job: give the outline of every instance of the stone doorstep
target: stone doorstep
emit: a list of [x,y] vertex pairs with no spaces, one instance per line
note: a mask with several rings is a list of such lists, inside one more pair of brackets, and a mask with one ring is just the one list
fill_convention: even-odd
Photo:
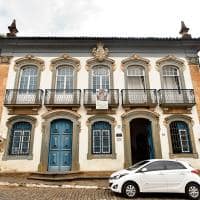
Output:
[[31,173],[30,176],[27,177],[27,179],[37,180],[50,181],[64,181],[83,180],[100,179],[108,179],[109,177],[113,172],[109,171],[97,171],[89,172],[77,171],[72,172],[74,171],[65,173],[60,173],[44,172],[46,173],[37,172]]
[[[15,172],[9,173],[0,173],[0,186],[19,187],[45,187],[66,188],[71,188],[100,189],[107,189],[109,175],[113,172],[109,171],[103,171],[97,172],[99,171],[87,172],[82,172],[78,171],[80,172],[60,173],[49,173],[51,172],[45,173],[36,172],[30,173],[19,173]],[[67,184],[64,182],[68,182]]]

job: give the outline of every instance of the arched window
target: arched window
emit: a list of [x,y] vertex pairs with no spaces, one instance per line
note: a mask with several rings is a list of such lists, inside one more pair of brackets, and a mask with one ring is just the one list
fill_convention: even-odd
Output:
[[92,146],[91,151],[92,149],[92,154],[112,154],[112,140],[111,125],[107,122],[102,121],[98,121],[98,122],[93,123],[92,128]]
[[110,87],[110,73],[109,68],[105,66],[97,65],[92,68],[92,89],[109,89]]
[[128,88],[126,89],[144,89],[146,88],[145,71],[144,67],[136,65],[132,65],[127,67],[127,78],[128,82],[127,86]]
[[164,88],[162,89],[180,89],[182,88],[181,83],[179,69],[177,67],[169,65],[162,67],[163,82],[163,86]]
[[31,123],[27,122],[15,122],[17,123],[13,124],[11,131],[10,140],[10,142],[8,154],[11,155],[29,155],[30,151],[30,147],[31,135],[32,126]]
[[37,87],[37,78],[38,74],[37,71],[37,67],[33,65],[28,65],[30,66],[26,66],[22,68],[20,72],[20,76],[19,89],[28,90],[33,90],[37,89],[38,85]]
[[72,66],[68,65],[62,65],[64,66],[60,66],[57,68],[56,79],[56,84],[55,88],[58,89],[73,89],[74,87],[73,79],[74,75],[74,68]]
[[174,154],[179,153],[192,153],[192,150],[190,136],[188,125],[183,121],[174,121],[170,123],[170,131],[172,146],[173,152]]

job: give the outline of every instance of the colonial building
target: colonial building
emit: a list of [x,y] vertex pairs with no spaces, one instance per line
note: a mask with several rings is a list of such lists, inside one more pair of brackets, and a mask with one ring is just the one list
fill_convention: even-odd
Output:
[[[111,171],[126,167],[144,159],[155,158],[169,158],[189,161],[195,167],[200,167],[200,132],[199,121],[193,86],[195,81],[190,75],[195,73],[191,61],[197,58],[197,53],[200,48],[200,39],[193,39],[187,32],[186,27],[182,26],[182,38],[115,38],[107,37],[98,38],[92,37],[15,37],[16,28],[14,34],[0,39],[1,56],[12,57],[11,62],[7,63],[9,69],[4,104],[1,121],[0,130],[1,137],[5,138],[5,149],[0,155],[0,166],[2,172],[16,171],[21,172],[39,171],[43,172],[88,171]],[[200,65],[196,65],[196,71]]]

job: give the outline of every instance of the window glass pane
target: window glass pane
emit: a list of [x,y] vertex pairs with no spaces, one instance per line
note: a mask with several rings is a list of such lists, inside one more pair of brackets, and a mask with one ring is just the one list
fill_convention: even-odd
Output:
[[102,130],[102,153],[110,153],[111,149],[110,148],[110,131],[108,130]]
[[93,152],[91,153],[96,154],[94,153],[103,154],[109,154],[113,153],[111,151],[112,148],[111,147],[112,142],[111,141],[111,126],[108,122],[98,121],[100,122],[95,122],[92,126],[93,141],[92,145]]
[[61,66],[57,68],[56,83],[56,89],[73,89],[73,82],[74,70],[72,66],[64,65],[65,66]]
[[140,76],[138,77],[143,76],[145,75],[144,70],[145,69],[141,66],[133,65],[135,66],[129,66],[127,69],[127,76]]
[[146,166],[146,167],[148,171],[152,171],[165,170],[165,165],[163,161],[157,161],[155,162],[154,162]]
[[109,83],[110,77],[109,68],[104,66],[95,66],[94,68],[93,66],[92,73],[92,85],[93,89],[109,89]]
[[192,149],[191,144],[189,130],[188,126],[185,122],[181,121],[175,121],[170,124],[170,129],[171,139],[172,143],[173,153],[192,153]]
[[181,84],[180,80],[179,71],[176,67],[172,66],[165,66],[164,68],[163,66],[162,73],[163,73],[164,89],[181,89]]
[[167,170],[180,169],[185,169],[187,168],[180,163],[172,161],[165,161],[166,167]]
[[166,66],[164,67],[163,68],[163,76],[179,76],[179,72],[177,68],[172,66]]
[[34,66],[28,66],[26,67],[21,70],[21,74],[20,83],[19,89],[37,89],[37,68]]
[[9,154],[12,155],[27,155],[29,154],[30,138],[31,124],[27,122],[18,122],[14,124],[12,128],[12,132],[10,137],[10,141]]
[[94,130],[93,133],[93,153],[101,153],[101,132],[97,130]]

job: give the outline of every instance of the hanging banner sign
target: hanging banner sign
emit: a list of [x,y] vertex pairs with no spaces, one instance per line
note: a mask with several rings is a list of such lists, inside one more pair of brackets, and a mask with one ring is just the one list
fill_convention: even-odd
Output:
[[96,92],[96,109],[108,109],[108,90],[106,89],[97,89]]

